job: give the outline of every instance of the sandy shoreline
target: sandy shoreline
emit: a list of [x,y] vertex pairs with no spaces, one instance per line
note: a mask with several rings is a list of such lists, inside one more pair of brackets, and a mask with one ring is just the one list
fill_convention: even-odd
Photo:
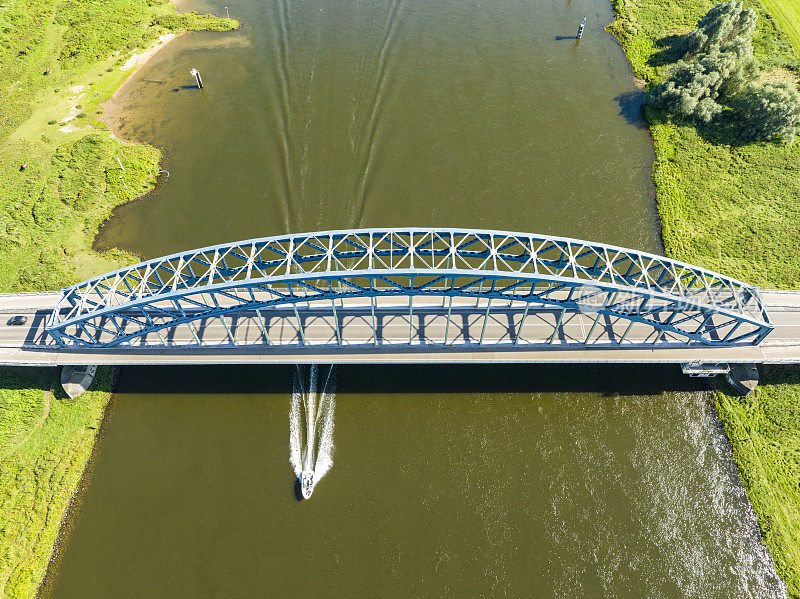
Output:
[[126,71],[131,70],[129,76],[145,64],[161,49],[178,36],[177,34],[170,32],[160,36],[156,45],[142,52],[132,54],[119,70]]
[[[116,89],[108,100],[107,99],[102,105],[105,113],[109,106],[116,98],[121,89],[128,83],[136,72],[154,57],[157,53],[182,34],[166,33],[159,37],[157,43],[153,46],[141,52],[132,54],[120,68],[121,71],[128,71],[125,78]],[[110,136],[116,140],[125,143],[135,143],[134,141],[125,139],[117,135],[112,124],[103,114],[100,119],[107,126]]]
[[[120,89],[130,80],[133,75],[164,47],[180,35],[170,32],[160,36],[156,44],[149,48],[140,52],[132,54],[120,68],[123,72],[128,71],[126,76],[113,93],[111,97],[101,105],[105,107],[108,102],[112,101]],[[84,85],[76,85],[69,89],[77,95],[70,101],[69,111],[67,115],[61,122],[65,125],[60,128],[61,132],[69,133],[75,131],[85,129],[85,127],[78,127],[71,122],[76,118],[79,111],[77,107],[79,101],[83,95]],[[111,130],[111,126],[106,120],[101,118],[102,121],[109,127],[112,137],[118,139]]]

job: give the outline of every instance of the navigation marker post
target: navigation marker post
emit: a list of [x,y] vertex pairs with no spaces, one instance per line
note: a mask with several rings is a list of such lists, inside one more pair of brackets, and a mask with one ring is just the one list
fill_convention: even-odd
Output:
[[586,17],[584,17],[584,18],[581,24],[580,24],[578,32],[575,39],[579,40],[583,37],[582,36],[586,23]]
[[198,89],[202,89],[203,88],[203,84],[198,70],[193,68],[192,70],[191,68],[190,74],[195,77]]

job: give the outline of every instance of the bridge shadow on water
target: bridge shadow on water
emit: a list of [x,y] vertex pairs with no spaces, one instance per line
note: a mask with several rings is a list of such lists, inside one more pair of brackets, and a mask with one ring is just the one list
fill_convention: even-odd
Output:
[[[548,392],[585,392],[611,396],[620,395],[653,395],[668,391],[697,391],[709,388],[706,382],[683,375],[676,364],[557,365],[529,364],[391,365],[351,365],[337,365],[337,392],[357,394],[437,393]],[[224,394],[247,393],[290,393],[293,365],[266,365],[262,366],[181,366],[163,367],[127,366],[121,369],[117,387],[119,393],[144,394]]]

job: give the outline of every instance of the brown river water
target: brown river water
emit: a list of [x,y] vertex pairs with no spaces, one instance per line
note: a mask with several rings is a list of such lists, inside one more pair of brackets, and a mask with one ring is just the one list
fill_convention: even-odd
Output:
[[[125,368],[42,595],[55,598],[126,597],[783,597],[784,589],[764,548],[723,434],[703,387],[671,366],[386,366],[292,367]],[[118,209],[96,239],[99,248],[122,247],[150,257],[210,244],[288,232],[375,226],[444,226],[504,229],[559,234],[659,252],[659,230],[651,186],[652,143],[639,111],[641,99],[619,46],[601,28],[613,18],[608,0],[228,0],[229,13],[244,23],[237,33],[189,33],[164,48],[123,87],[107,112],[117,135],[163,147],[168,174],[150,196]],[[319,477],[311,500],[300,500],[294,471],[310,458]],[[225,3],[181,0],[180,8],[225,15]],[[190,68],[199,69],[206,88],[193,89]],[[576,44],[575,33],[583,16],[588,17],[584,38]]]

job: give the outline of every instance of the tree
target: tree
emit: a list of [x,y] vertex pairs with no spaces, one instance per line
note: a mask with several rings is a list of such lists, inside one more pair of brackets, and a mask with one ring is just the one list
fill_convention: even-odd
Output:
[[753,57],[752,46],[748,39],[737,37],[717,50],[699,55],[692,61],[679,61],[672,69],[667,80],[653,87],[648,93],[647,101],[652,106],[690,118],[695,118],[704,122],[709,122],[723,110],[721,103],[733,97],[743,89],[758,73],[757,65]]
[[745,92],[740,95],[734,104],[734,111],[743,125],[743,135],[746,139],[757,140],[781,140],[791,144],[800,127],[800,94],[794,84],[786,81],[774,81],[762,85],[750,84]]
[[753,55],[753,48],[749,37],[738,36],[720,47],[720,56],[724,58],[720,63],[720,72],[722,79],[718,92],[718,98],[722,101],[728,101],[744,90],[747,85],[758,77],[760,70],[757,62]]
[[697,23],[697,28],[685,37],[684,47],[687,55],[695,55],[701,53],[711,53],[738,37],[750,41],[758,16],[754,9],[744,8],[741,1],[730,1],[718,4],[708,11]]
[[759,85],[754,83],[759,71],[753,52],[751,40],[758,16],[752,9],[744,8],[741,1],[730,1],[716,5],[698,21],[697,28],[685,37],[684,46],[686,53],[684,60],[677,62],[669,72],[666,80],[652,87],[647,94],[647,103],[653,107],[708,123],[729,106],[729,113],[742,124],[741,138],[753,140],[781,140],[791,143],[800,128],[800,93],[794,84],[784,81],[777,81]]
[[707,122],[722,111],[722,107],[716,101],[717,92],[720,82],[719,73],[714,70],[709,70],[699,61],[686,62],[681,60],[672,71],[670,78],[652,88],[649,92],[647,98],[647,104],[689,118],[695,118]]

